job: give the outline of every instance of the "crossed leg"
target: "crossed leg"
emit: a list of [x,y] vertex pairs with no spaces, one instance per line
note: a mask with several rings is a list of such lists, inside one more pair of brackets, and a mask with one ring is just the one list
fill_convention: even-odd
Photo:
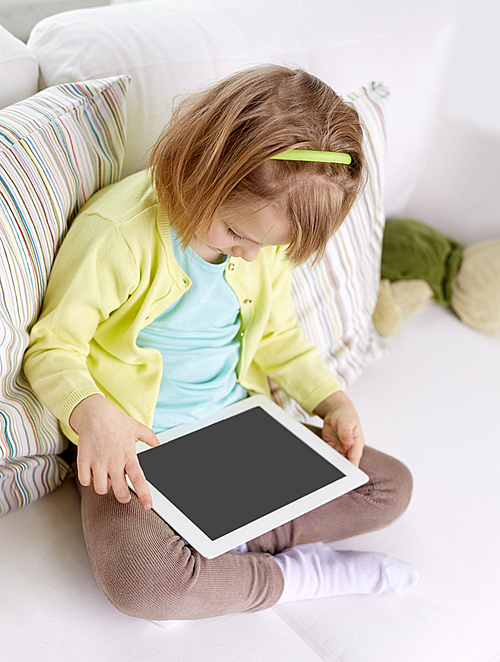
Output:
[[259,537],[248,542],[249,554],[232,551],[210,560],[206,559],[188,545],[153,511],[143,511],[134,492],[128,505],[119,503],[111,491],[106,495],[96,495],[93,486],[83,487],[76,481],[80,495],[83,529],[91,564],[97,583],[116,608],[129,615],[152,620],[176,620],[207,618],[231,613],[259,611],[273,606],[282,594],[284,586],[283,574],[273,555],[291,546],[318,541],[329,542],[376,530],[389,525],[405,511],[411,497],[412,477],[406,466],[394,458],[366,446],[360,466],[371,478],[367,484]]

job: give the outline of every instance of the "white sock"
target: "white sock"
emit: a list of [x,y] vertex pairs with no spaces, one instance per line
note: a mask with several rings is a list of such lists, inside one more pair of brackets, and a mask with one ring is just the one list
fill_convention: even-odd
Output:
[[[383,553],[332,550],[329,546],[321,542],[293,546],[274,556],[284,575],[285,585],[283,593],[278,603],[351,594],[365,594],[396,593],[413,587],[419,581],[419,570],[413,566]],[[169,628],[187,621],[171,620],[169,621],[151,621],[160,627]],[[247,544],[244,543],[233,550],[244,553],[249,551]]]
[[293,546],[274,556],[283,573],[285,581],[284,591],[278,603],[351,594],[367,594],[396,593],[413,587],[419,581],[419,570],[413,566],[383,553],[332,550],[329,546],[321,542]]
[[243,543],[237,547],[234,548],[233,551],[237,551],[241,553],[245,553],[249,552],[249,549],[247,543]]
[[153,623],[165,629],[169,629],[187,621],[185,620],[167,620],[165,621],[150,621]]

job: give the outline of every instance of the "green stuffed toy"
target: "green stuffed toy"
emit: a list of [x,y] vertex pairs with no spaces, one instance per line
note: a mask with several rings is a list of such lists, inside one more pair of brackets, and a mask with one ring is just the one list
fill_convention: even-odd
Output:
[[449,306],[463,322],[479,331],[493,335],[500,335],[500,239],[477,243],[464,247],[430,226],[418,221],[406,219],[391,219],[386,222],[383,241],[380,291],[373,317],[374,325],[379,335],[386,337],[395,335],[399,331],[404,320],[421,311],[433,300],[444,306]]

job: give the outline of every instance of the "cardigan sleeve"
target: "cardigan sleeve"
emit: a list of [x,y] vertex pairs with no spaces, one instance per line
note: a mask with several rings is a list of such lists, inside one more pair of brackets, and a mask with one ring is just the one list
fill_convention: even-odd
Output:
[[30,333],[30,343],[24,358],[24,372],[36,395],[61,422],[69,426],[69,417],[76,404],[90,395],[100,392],[87,367],[90,344],[100,323],[104,320],[128,298],[138,282],[138,270],[130,248],[116,225],[94,214],[83,213],[76,218],[60,248],[53,265],[39,318]]
[[292,271],[281,256],[281,249],[270,267],[270,273],[272,289],[272,298],[270,312],[265,330],[254,359],[260,370],[272,379],[307,411],[311,414],[320,402],[333,393],[342,389],[341,384],[322,359],[319,352],[306,337],[298,323],[291,293],[291,283]]

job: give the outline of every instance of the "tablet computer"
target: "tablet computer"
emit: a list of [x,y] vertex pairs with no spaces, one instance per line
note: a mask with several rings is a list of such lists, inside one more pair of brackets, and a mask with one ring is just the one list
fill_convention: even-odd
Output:
[[153,502],[153,509],[182,537],[206,558],[214,558],[238,546],[326,503],[367,482],[369,477],[267,397],[256,394],[199,421],[173,428],[157,435],[161,445],[153,448],[138,441],[138,458],[148,484]]

